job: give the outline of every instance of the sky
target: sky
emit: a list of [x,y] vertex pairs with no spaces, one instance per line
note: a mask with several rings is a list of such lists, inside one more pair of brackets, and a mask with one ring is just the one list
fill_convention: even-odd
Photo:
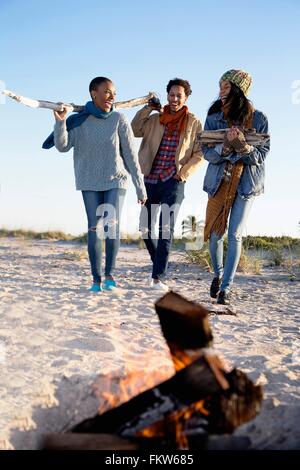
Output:
[[[101,75],[111,78],[116,84],[118,101],[145,95],[150,91],[158,92],[162,102],[166,102],[166,85],[171,78],[178,77],[190,80],[193,92],[187,103],[190,110],[204,123],[208,108],[217,96],[219,79],[226,70],[236,68],[247,70],[253,76],[253,85],[249,96],[255,107],[267,114],[271,136],[271,150],[266,159],[265,194],[258,197],[253,204],[246,228],[245,235],[282,235],[299,236],[300,206],[299,202],[300,148],[298,141],[300,134],[300,2],[295,0],[264,2],[255,0],[245,3],[239,1],[155,0],[148,2],[121,0],[99,1],[93,0],[80,1],[60,0],[42,1],[0,0],[0,88],[8,88],[26,97],[83,104],[89,100],[88,85],[92,78]],[[0,227],[39,230],[61,230],[74,234],[86,232],[87,224],[81,193],[75,190],[72,153],[61,154],[55,149],[43,150],[40,145],[53,129],[54,117],[50,110],[28,108],[0,95]],[[176,231],[179,235],[181,220],[190,214],[204,220],[207,196],[202,189],[206,163],[185,184],[185,198],[178,219]],[[122,232],[137,233],[139,211],[134,188],[130,181],[122,219]],[[122,111],[130,121],[138,108]],[[137,151],[141,140],[136,139]]]

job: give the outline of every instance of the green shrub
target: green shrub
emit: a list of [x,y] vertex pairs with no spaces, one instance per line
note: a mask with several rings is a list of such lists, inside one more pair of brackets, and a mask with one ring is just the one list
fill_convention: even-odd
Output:
[[208,271],[212,271],[212,266],[208,247],[208,243],[204,243],[203,247],[199,250],[190,250],[186,251],[186,256],[188,261],[199,266]]
[[276,248],[271,251],[271,260],[270,258],[271,265],[278,267],[283,265],[285,260],[281,249]]

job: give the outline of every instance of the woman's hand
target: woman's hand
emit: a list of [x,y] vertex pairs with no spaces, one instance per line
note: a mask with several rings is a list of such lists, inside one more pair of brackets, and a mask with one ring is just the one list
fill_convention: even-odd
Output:
[[244,134],[236,127],[231,127],[226,133],[228,141],[231,142],[235,139],[238,138],[240,137],[238,136],[243,136],[244,138]]
[[231,144],[231,141],[229,141],[228,134],[229,131],[224,134],[223,143],[222,154],[220,154],[224,157],[228,156],[230,154],[234,151],[234,149]]
[[147,200],[147,198],[145,199],[139,199],[138,202],[139,204],[144,205],[145,205],[145,204]]
[[64,121],[68,112],[68,107],[61,102],[56,103],[63,106],[63,110],[61,111],[52,111],[54,112],[55,120],[58,121]]
[[175,179],[179,181],[182,181],[182,178],[178,175],[180,174],[176,174],[172,177]]
[[227,137],[228,141],[234,149],[238,154],[245,154],[250,153],[253,149],[253,147],[246,142],[245,136],[243,132],[238,128],[236,127],[231,127],[227,133]]

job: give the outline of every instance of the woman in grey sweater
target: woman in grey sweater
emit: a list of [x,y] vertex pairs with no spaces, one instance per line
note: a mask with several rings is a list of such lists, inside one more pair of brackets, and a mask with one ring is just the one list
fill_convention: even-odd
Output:
[[[115,98],[115,87],[112,81],[104,77],[97,77],[90,82],[89,91],[93,101],[87,103],[81,113],[72,116],[66,120],[67,108],[60,112],[54,111],[56,121],[53,136],[49,136],[43,147],[47,148],[51,147],[51,138],[58,151],[67,153],[73,146],[73,150],[76,189],[82,191],[83,199],[88,221],[88,251],[93,279],[91,291],[99,293],[102,289],[111,290],[117,285],[112,275],[119,247],[120,223],[120,217],[125,194],[128,183],[128,173],[130,174],[135,187],[139,204],[144,204],[146,200],[146,193],[144,184],[133,142],[133,136],[130,125],[123,115],[113,110],[113,105]],[[106,255],[105,264],[105,280],[101,285],[102,269],[102,242],[104,238]]]

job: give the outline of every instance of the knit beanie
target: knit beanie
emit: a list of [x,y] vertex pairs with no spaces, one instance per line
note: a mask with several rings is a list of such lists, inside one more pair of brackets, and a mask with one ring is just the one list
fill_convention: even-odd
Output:
[[219,82],[227,80],[234,84],[242,90],[245,96],[247,96],[249,92],[251,84],[252,84],[252,79],[251,75],[246,72],[242,70],[237,70],[233,69],[228,71],[223,74]]

